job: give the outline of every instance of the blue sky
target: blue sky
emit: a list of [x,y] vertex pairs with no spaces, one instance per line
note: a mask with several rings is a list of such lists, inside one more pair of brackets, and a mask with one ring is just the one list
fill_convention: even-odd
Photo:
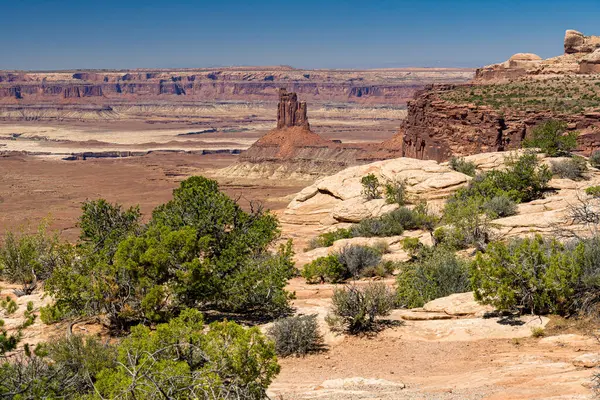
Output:
[[171,0],[118,1],[110,0],[0,0],[1,22],[0,29],[0,69],[31,69],[208,67],[235,65],[289,65],[300,68],[360,68],[422,66],[475,67],[504,60],[516,52],[534,52],[545,58],[561,54],[565,29],[576,29],[588,34],[600,34],[600,0],[511,0],[497,1],[411,0],[339,0],[335,1],[297,0],[197,0],[193,1]]

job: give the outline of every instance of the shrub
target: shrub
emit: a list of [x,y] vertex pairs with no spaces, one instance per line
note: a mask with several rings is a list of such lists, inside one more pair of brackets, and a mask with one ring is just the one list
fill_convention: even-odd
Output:
[[335,289],[332,298],[332,306],[331,313],[326,320],[332,327],[332,329],[342,330],[353,334],[373,330],[377,328],[376,321],[376,317],[385,316],[389,315],[393,307],[394,301],[393,292],[384,284],[379,282],[375,283],[372,282],[363,288],[359,288],[356,286],[349,286],[345,288]]
[[319,331],[316,313],[311,315],[302,315],[289,317],[275,321],[272,327],[268,331],[268,335],[274,340],[276,353],[283,357],[294,355],[299,356],[303,356],[312,352],[320,351],[323,347],[323,338]]
[[506,195],[500,195],[492,198],[483,203],[482,207],[485,212],[493,219],[506,217],[514,215],[517,213],[517,204],[510,198]]
[[401,235],[404,231],[404,228],[398,224],[392,224],[388,221],[385,221],[381,218],[369,218],[362,220],[351,228],[351,233],[353,237],[385,237]]
[[[497,216],[494,211],[511,212],[510,202],[503,200],[492,200],[497,197],[507,198],[516,203],[534,200],[541,197],[551,177],[551,173],[545,165],[540,165],[536,155],[531,152],[518,157],[508,156],[505,161],[506,169],[502,171],[495,170],[476,176],[467,187],[462,188],[457,191],[448,199],[444,211],[444,218],[446,222],[452,225],[452,234],[448,229],[445,233],[444,242],[457,248],[473,245],[482,248],[489,242],[490,228],[489,219]],[[491,212],[487,215],[483,215],[486,203]],[[494,210],[497,205],[503,207]]]
[[10,282],[18,283],[23,285],[23,294],[30,294],[37,286],[37,281],[47,279],[57,266],[70,262],[72,250],[68,244],[60,242],[58,235],[47,235],[46,230],[46,224],[41,224],[36,234],[21,234],[17,235],[11,232],[7,233],[3,244],[0,248],[0,276]]
[[595,198],[600,198],[600,186],[591,186],[587,188],[586,187],[585,192],[586,194]]
[[407,201],[407,196],[406,187],[407,185],[405,180],[387,181],[384,187],[384,192],[386,203],[391,204],[397,204],[401,206],[405,205]]
[[384,240],[377,240],[372,246],[372,248],[380,254],[382,255],[390,252],[390,247],[388,242]]
[[385,214],[378,218],[363,219],[360,223],[353,226],[351,232],[352,236],[357,237],[388,237],[401,235],[406,230],[422,229],[432,231],[437,222],[437,218],[428,210],[426,203],[420,203],[412,209],[406,207],[402,207]]
[[543,327],[539,326],[535,327],[532,327],[531,329],[532,337],[536,338],[540,338],[544,336],[545,336],[545,331]]
[[501,310],[517,310],[522,312],[567,314],[571,311],[573,298],[582,269],[577,260],[581,257],[582,246],[576,251],[580,254],[567,252],[563,245],[554,240],[546,242],[540,235],[536,237],[516,240],[506,244],[500,242],[490,244],[485,254],[478,253],[471,267],[471,277],[475,298],[485,304],[490,304]]
[[339,262],[344,265],[350,276],[357,278],[361,276],[364,269],[368,267],[375,267],[381,262],[381,253],[369,246],[353,245],[348,245],[341,249],[341,250],[337,255]]
[[547,187],[547,184],[553,175],[546,165],[540,165],[536,155],[532,153],[527,153],[518,157],[512,156],[507,156],[505,160],[506,170],[495,170],[476,176],[466,188],[461,188],[453,195],[451,199],[461,200],[470,197],[479,197],[485,200],[501,195],[506,195],[516,202],[526,202],[540,198]]
[[472,177],[476,176],[476,167],[473,162],[467,161],[463,158],[452,157],[449,162],[450,168],[456,171]]
[[483,209],[483,198],[479,197],[466,197],[468,198],[458,200],[452,197],[446,204],[444,214],[444,220],[452,226],[441,231],[437,231],[436,243],[442,243],[450,247],[459,249],[473,246],[482,249],[489,243],[491,232],[490,217],[486,214],[482,213]]
[[595,168],[599,168],[600,166],[600,151],[596,151],[592,153],[589,158],[590,165]]
[[583,175],[587,170],[587,165],[585,160],[581,157],[573,157],[573,158],[561,160],[553,161],[551,163],[551,170],[553,174],[565,179],[578,180],[583,179]]
[[538,148],[550,157],[565,156],[570,154],[570,152],[576,148],[578,132],[567,132],[567,123],[555,120],[549,120],[533,129],[530,136],[523,142],[523,146],[527,148]]
[[470,284],[467,263],[457,258],[453,252],[441,247],[422,252],[419,258],[412,262],[406,264],[401,270],[397,277],[396,302],[400,307],[411,308],[421,307],[429,301],[455,293],[461,293],[470,290]]
[[378,178],[373,174],[369,174],[361,178],[361,183],[363,188],[362,191],[363,196],[368,200],[371,200],[381,198],[380,185]]
[[120,206],[101,201],[84,204],[81,220],[82,234],[77,253],[70,264],[54,268],[52,275],[45,283],[45,290],[56,299],[55,304],[42,312],[47,320],[72,315],[106,315],[112,329],[125,330],[142,321],[148,323],[166,321],[183,308],[207,308],[219,311],[245,313],[261,317],[276,317],[288,312],[291,294],[284,289],[288,279],[295,274],[292,258],[291,242],[274,252],[270,248],[279,235],[278,222],[274,216],[258,207],[247,213],[233,200],[219,190],[217,182],[201,177],[191,177],[182,182],[173,193],[173,200],[154,209],[150,222],[140,228],[136,209],[123,211]]
[[310,263],[305,265],[301,273],[308,283],[314,284],[317,283],[326,283],[324,282],[337,283],[345,280],[350,276],[345,265],[341,263],[337,255],[330,255],[325,257],[320,257]]
[[361,276],[366,278],[375,277],[380,277],[382,278],[391,275],[395,271],[396,267],[395,263],[390,261],[384,261],[375,266],[369,267],[364,268],[361,273]]
[[256,328],[246,329],[233,322],[216,322],[206,326],[203,322],[202,315],[196,310],[184,310],[167,324],[159,324],[154,331],[141,324],[131,329],[131,335],[116,344],[102,344],[91,338],[72,336],[35,349],[33,355],[27,346],[24,354],[0,364],[0,393],[1,397],[14,398],[33,399],[40,398],[131,399],[188,398],[227,398],[262,399],[266,397],[266,389],[279,371],[274,345]]
[[342,228],[334,231],[324,233],[312,239],[309,245],[308,249],[311,250],[317,248],[325,247],[329,247],[333,245],[335,241],[342,239],[352,238],[352,233],[351,229],[346,229]]

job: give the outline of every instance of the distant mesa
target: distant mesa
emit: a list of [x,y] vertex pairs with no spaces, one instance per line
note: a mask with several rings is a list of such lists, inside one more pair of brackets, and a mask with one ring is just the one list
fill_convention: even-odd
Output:
[[476,70],[475,82],[496,81],[510,80],[525,76],[540,77],[571,74],[587,74],[600,73],[600,36],[586,36],[580,32],[573,30],[567,30],[564,39],[564,54],[556,57],[544,59],[535,54],[529,53],[517,53],[504,62],[487,66]]

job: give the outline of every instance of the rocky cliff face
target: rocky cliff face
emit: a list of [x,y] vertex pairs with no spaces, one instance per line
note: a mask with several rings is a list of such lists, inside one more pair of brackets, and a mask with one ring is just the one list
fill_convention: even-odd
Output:
[[395,141],[402,141],[402,155],[406,157],[444,161],[453,156],[462,156],[487,152],[503,151],[520,148],[521,142],[532,129],[539,124],[550,119],[557,119],[567,122],[570,129],[580,131],[578,152],[587,155],[600,148],[600,113],[593,111],[583,111],[579,113],[571,113],[548,109],[531,109],[518,107],[497,109],[489,105],[479,105],[472,102],[456,103],[443,98],[456,90],[468,91],[472,88],[478,88],[478,85],[464,86],[445,85],[430,87],[418,93],[408,106],[408,114]]
[[539,78],[544,76],[578,74],[600,73],[600,36],[586,36],[576,30],[567,30],[565,34],[563,55],[547,59],[543,59],[535,54],[527,53],[519,53],[514,55],[508,60],[502,63],[476,69],[475,82],[504,81],[526,76]]

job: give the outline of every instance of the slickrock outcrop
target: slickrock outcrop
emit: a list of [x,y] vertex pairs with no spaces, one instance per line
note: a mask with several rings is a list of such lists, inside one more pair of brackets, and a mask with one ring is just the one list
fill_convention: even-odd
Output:
[[441,200],[458,188],[467,184],[470,178],[432,160],[418,160],[407,158],[396,158],[348,168],[334,175],[320,179],[297,194],[285,211],[281,220],[287,223],[317,225],[325,227],[341,223],[356,222],[372,217],[376,217],[393,210],[397,206],[386,204],[384,199],[365,200],[362,191],[361,178],[373,172],[382,183],[390,180],[407,179],[407,193],[421,199],[430,201]]
[[[284,211],[281,220],[287,224],[314,226],[314,236],[323,230],[358,222],[367,218],[377,217],[398,207],[387,204],[384,199],[367,200],[362,194],[361,178],[371,173],[375,174],[382,183],[391,180],[406,179],[409,196],[428,201],[433,210],[439,211],[443,205],[444,200],[459,188],[467,184],[471,178],[461,173],[451,170],[446,163],[440,164],[432,160],[418,160],[407,158],[397,158],[348,168],[336,174],[319,180],[299,192]],[[558,229],[563,231],[584,234],[588,228],[582,225],[574,225],[570,215],[570,208],[586,198],[585,188],[600,184],[600,171],[591,167],[582,181],[574,181],[566,179],[552,179],[549,185],[551,189],[544,198],[518,205],[518,215],[494,220],[498,235],[505,237],[513,237],[536,233],[547,235],[555,235]],[[504,152],[486,153],[465,157],[467,161],[473,162],[480,171],[503,168],[505,157],[510,153]],[[542,159],[546,164],[556,159]],[[399,240],[387,243],[392,245]]]
[[551,58],[545,60],[534,54],[526,53],[519,53],[514,55],[508,60],[502,63],[490,65],[476,70],[475,81],[481,82],[492,81],[503,81],[510,80],[525,76],[531,76],[535,77],[570,74],[587,74],[600,72],[598,65],[598,54],[590,58],[590,55],[600,48],[600,36],[586,36],[576,30],[566,30],[564,42],[564,54],[560,56]]

